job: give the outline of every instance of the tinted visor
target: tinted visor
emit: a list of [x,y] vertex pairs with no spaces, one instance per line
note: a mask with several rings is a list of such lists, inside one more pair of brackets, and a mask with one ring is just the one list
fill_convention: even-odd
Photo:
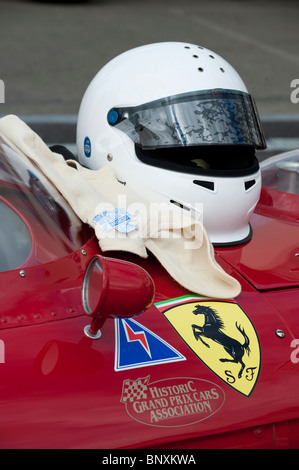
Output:
[[238,91],[217,89],[182,94],[165,98],[134,107],[114,107],[107,114],[108,123],[126,133],[131,140],[144,149],[153,149],[166,147],[193,146],[209,144],[216,145],[249,145],[259,149],[266,148],[266,144],[253,98],[247,93]]

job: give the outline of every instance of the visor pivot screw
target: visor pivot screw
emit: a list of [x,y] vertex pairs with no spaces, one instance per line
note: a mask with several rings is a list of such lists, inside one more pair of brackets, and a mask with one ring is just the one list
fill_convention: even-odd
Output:
[[84,255],[86,255],[86,250],[84,249],[81,250],[82,255],[86,256]]
[[112,125],[116,124],[119,118],[119,116],[118,112],[114,109],[110,110],[107,117],[108,117],[108,121],[110,125]]
[[275,332],[278,337],[280,338],[284,338],[285,336],[285,335],[284,331],[280,329],[276,329],[276,332]]
[[19,274],[21,277],[25,277],[26,276],[26,272],[24,270],[20,270],[19,273]]
[[112,154],[109,153],[107,156],[107,159],[110,163],[113,159],[113,158]]

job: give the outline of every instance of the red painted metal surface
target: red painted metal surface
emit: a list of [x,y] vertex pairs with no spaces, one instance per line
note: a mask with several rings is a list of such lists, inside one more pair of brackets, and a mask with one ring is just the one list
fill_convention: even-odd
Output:
[[[257,357],[254,368],[249,363],[250,354],[244,355],[246,366],[242,378],[238,378],[236,364],[227,363],[224,376],[216,372],[215,366],[197,354],[186,336],[172,324],[168,314],[195,303],[208,302],[213,305],[214,300],[196,298],[172,280],[153,256],[145,260],[129,254],[122,254],[122,260],[133,262],[146,269],[154,281],[156,289],[153,305],[135,319],[138,323],[138,334],[125,325],[133,340],[143,352],[145,332],[151,332],[159,346],[162,340],[181,354],[181,360],[143,364],[137,362],[137,366],[117,370],[117,320],[108,317],[102,328],[102,337],[94,341],[84,334],[84,328],[91,320],[84,313],[81,300],[84,273],[91,259],[100,252],[97,243],[88,227],[78,225],[79,237],[71,250],[68,242],[64,252],[55,253],[56,241],[53,230],[44,230],[39,247],[44,246],[47,259],[43,263],[38,255],[34,262],[24,263],[20,268],[0,273],[1,291],[0,338],[3,342],[5,357],[0,366],[0,448],[165,448],[195,449],[206,448],[299,448],[299,366],[296,340],[299,336],[298,309],[298,267],[296,254],[299,250],[298,224],[264,207],[262,199],[252,219],[253,239],[243,246],[216,249],[216,259],[226,271],[241,282],[242,292],[235,302],[218,304],[226,309],[234,308],[242,320],[257,336],[251,336],[251,354]],[[241,382],[247,386],[252,380],[253,385],[249,392],[236,388]],[[33,239],[36,225],[27,218]],[[133,383],[136,388],[127,395],[125,389]],[[121,253],[108,253],[116,260]],[[146,384],[148,397],[141,391]],[[169,308],[163,307],[165,301],[170,301]],[[67,220],[61,212],[62,225]],[[19,274],[22,267],[25,272],[24,278]],[[173,300],[182,297],[176,305]]]
[[269,290],[293,287],[299,287],[299,247],[298,232],[299,210],[298,195],[279,192],[268,188],[263,188],[261,199],[250,221],[253,229],[253,236],[251,241],[244,245],[218,250],[221,256],[229,263],[258,290]]

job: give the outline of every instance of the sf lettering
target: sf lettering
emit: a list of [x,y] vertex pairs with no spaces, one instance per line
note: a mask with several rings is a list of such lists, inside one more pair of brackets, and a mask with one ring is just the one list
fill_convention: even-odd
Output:
[[[248,367],[245,369],[245,373],[244,378],[245,379],[250,382],[255,379],[255,372],[257,368],[258,367]],[[238,378],[235,374],[233,374],[231,370],[225,370],[226,380],[229,384],[234,384]]]

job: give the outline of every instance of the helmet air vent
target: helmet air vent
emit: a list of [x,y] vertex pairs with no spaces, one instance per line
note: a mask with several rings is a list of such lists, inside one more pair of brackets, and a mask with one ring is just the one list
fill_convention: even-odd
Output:
[[214,191],[214,182],[210,181],[200,180],[194,180],[193,183],[197,185],[201,186],[211,191]]
[[247,181],[244,183],[245,189],[246,190],[250,189],[251,187],[255,185],[256,181],[257,180],[251,180]]
[[170,200],[170,203],[175,205],[182,209],[189,211],[190,211],[190,207],[188,207],[179,202],[174,200]]

